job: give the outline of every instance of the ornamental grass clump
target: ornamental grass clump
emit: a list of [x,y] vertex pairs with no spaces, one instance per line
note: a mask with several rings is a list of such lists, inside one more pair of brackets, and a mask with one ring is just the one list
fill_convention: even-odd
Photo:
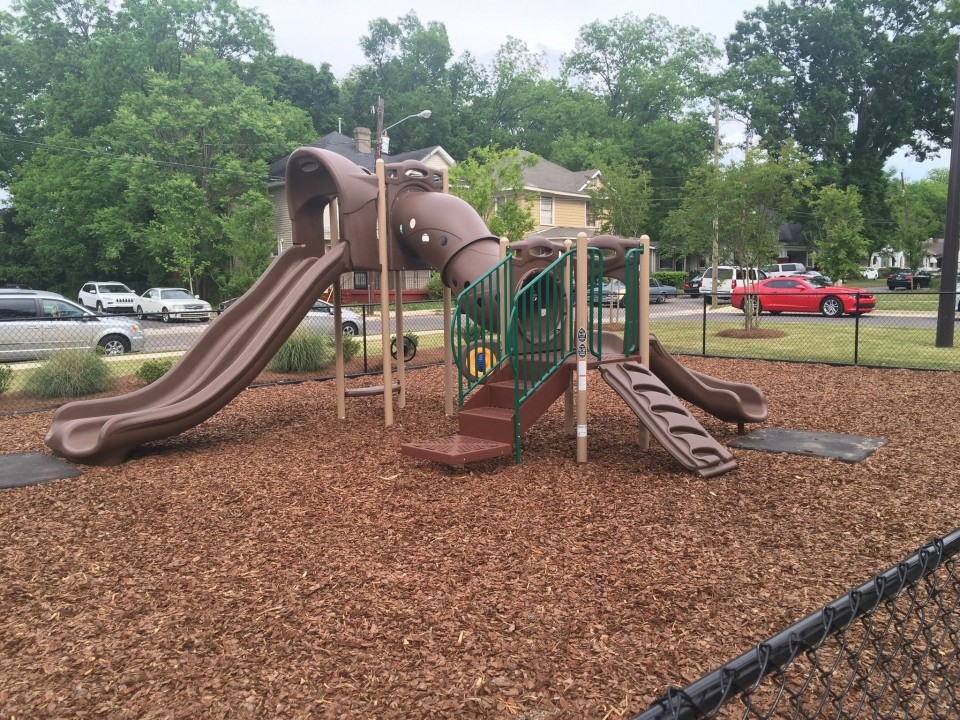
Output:
[[335,347],[333,338],[313,331],[301,328],[297,330],[288,338],[268,364],[268,370],[277,373],[298,373],[315,372],[328,366],[335,361]]
[[5,365],[0,365],[0,394],[4,393],[9,389],[12,384],[13,374],[13,370],[9,367]]
[[39,398],[57,398],[78,397],[105,392],[113,387],[114,379],[106,362],[97,352],[88,350],[65,350],[53,354],[27,376],[24,385],[24,393]]

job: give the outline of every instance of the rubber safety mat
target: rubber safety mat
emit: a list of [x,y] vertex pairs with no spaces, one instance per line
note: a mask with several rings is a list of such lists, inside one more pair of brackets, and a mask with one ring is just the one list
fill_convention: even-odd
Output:
[[728,446],[752,450],[794,454],[835,459],[850,463],[856,463],[866,458],[878,448],[886,444],[886,439],[862,436],[824,432],[795,431],[776,428],[762,428],[729,442]]
[[76,477],[83,474],[74,467],[51,456],[35,452],[13,453],[0,455],[0,489],[5,489],[25,486],[53,480]]

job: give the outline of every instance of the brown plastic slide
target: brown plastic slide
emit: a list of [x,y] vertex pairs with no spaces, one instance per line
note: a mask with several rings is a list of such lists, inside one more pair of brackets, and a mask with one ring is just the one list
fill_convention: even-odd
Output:
[[705,430],[687,409],[653,373],[635,357],[618,362],[600,365],[601,378],[617,392],[659,443],[681,464],[705,477],[712,477],[735,469],[737,464],[731,453]]
[[50,448],[71,460],[100,465],[113,465],[123,461],[131,449],[143,443],[171,436],[198,424],[220,410],[257,376],[299,324],[323,289],[335,282],[348,263],[349,244],[343,243],[319,256],[307,246],[297,245],[283,252],[249,290],[213,323],[165,375],[145,388],[123,396],[66,404],[56,412],[45,441]]
[[[650,369],[674,394],[726,422],[744,423],[749,422],[762,422],[767,418],[768,408],[765,396],[761,390],[753,385],[722,380],[684,367],[667,351],[651,332],[649,336],[650,358]],[[618,335],[604,330],[602,334],[602,346],[605,352],[621,354],[623,350],[623,339]]]
[[768,408],[766,397],[760,389],[753,385],[722,380],[684,367],[650,334],[650,369],[674,394],[726,422],[744,423],[749,422],[762,422],[767,418]]

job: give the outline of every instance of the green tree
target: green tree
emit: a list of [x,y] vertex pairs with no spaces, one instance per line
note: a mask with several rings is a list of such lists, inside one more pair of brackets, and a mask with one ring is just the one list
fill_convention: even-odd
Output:
[[523,172],[525,168],[534,166],[538,160],[537,156],[523,153],[516,149],[500,151],[488,147],[472,150],[466,160],[457,164],[450,173],[451,193],[461,198],[473,207],[484,220],[493,234],[514,241],[521,239],[535,228],[534,219],[526,209]]
[[856,188],[850,187],[842,189],[834,185],[829,185],[818,190],[811,204],[817,219],[820,231],[817,243],[817,263],[825,274],[838,279],[858,277],[860,267],[869,250],[869,244],[863,233],[864,222],[860,208],[860,196]]
[[[96,274],[161,282],[175,271],[186,280],[201,272],[198,291],[208,294],[218,269],[227,268],[239,235],[227,236],[224,223],[237,199],[251,191],[264,192],[267,162],[313,138],[308,115],[286,103],[270,103],[232,74],[227,65],[203,50],[184,59],[177,78],[152,73],[143,93],[126,93],[111,123],[98,130],[92,139],[58,138],[23,165],[11,187],[13,200],[38,264],[45,265],[54,283],[68,288]],[[263,222],[269,223],[270,208],[259,204]]]
[[[714,258],[714,262],[729,263],[743,267],[758,267],[778,256],[779,227],[790,219],[804,197],[810,183],[810,160],[792,144],[786,144],[776,156],[759,147],[748,151],[743,160],[719,166],[711,164],[696,168],[683,188],[681,206],[670,213],[664,228],[665,236],[657,251],[678,256],[695,253]],[[746,313],[747,329],[753,326],[753,318]],[[712,252],[716,241],[717,253]]]
[[292,105],[308,112],[312,118],[314,129],[318,135],[325,135],[338,127],[339,101],[339,88],[328,63],[324,63],[318,68],[306,62],[288,55],[260,55],[249,66],[248,73],[251,82],[262,88],[267,98],[274,100],[287,100]]
[[627,237],[638,237],[648,232],[652,192],[650,176],[639,161],[627,160],[618,164],[602,165],[600,169],[601,182],[588,190],[593,207],[593,211],[600,221],[600,231]]
[[950,135],[956,41],[950,41],[952,24],[943,3],[926,0],[791,0],[767,4],[747,13],[727,42],[727,56],[735,77],[729,85],[740,89],[728,99],[772,149],[790,139],[817,161],[820,184],[854,185],[861,193],[867,234],[875,249],[886,242],[884,230],[890,216],[886,198],[885,162],[905,145],[921,160],[939,148]]

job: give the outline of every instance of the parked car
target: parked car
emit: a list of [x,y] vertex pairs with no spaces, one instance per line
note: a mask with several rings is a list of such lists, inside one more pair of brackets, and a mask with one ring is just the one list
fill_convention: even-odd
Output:
[[150,317],[158,317],[167,324],[173,320],[198,320],[204,323],[210,319],[212,310],[211,305],[183,288],[161,288],[149,288],[138,300],[136,310],[137,316],[141,319],[146,319]]
[[660,304],[666,302],[668,298],[676,298],[678,292],[676,287],[664,284],[656,278],[650,278],[650,302]]
[[104,354],[115,355],[143,351],[146,343],[142,327],[137,321],[126,318],[98,315],[56,293],[28,290],[0,289],[0,360],[7,361],[42,359],[59,350],[100,348]]
[[[725,265],[719,265],[718,270],[718,277],[717,294],[719,298],[729,299],[734,288],[741,286],[748,280],[752,283],[767,277],[766,273],[756,268],[747,268]],[[700,295],[712,295],[713,287],[713,267],[707,267],[701,279]]]
[[910,290],[921,288],[929,288],[931,281],[931,274],[925,270],[912,271],[908,269],[895,269],[890,272],[887,277],[887,286],[889,290],[903,289]]
[[760,269],[769,277],[796,275],[805,273],[808,270],[804,263],[792,262],[763,265]]
[[[334,333],[333,317],[334,305],[324,300],[317,300],[304,318],[300,326],[330,335]],[[341,325],[343,334],[352,336],[360,334],[362,319],[358,313],[346,307],[341,307]],[[239,298],[232,298],[219,304],[221,314]]]
[[876,301],[874,295],[854,287],[821,286],[800,276],[766,278],[751,286],[748,295],[742,285],[734,288],[731,295],[731,305],[743,310],[748,297],[754,314],[765,312],[776,314],[783,312],[810,313],[819,313],[828,317],[838,317],[844,314],[868,313],[874,309]]
[[878,279],[879,275],[878,269],[874,267],[860,267],[860,274],[863,279],[867,279],[872,280]]
[[[306,327],[328,334],[333,334],[334,327],[333,323],[334,307],[331,303],[321,300],[317,300],[309,311],[299,326]],[[360,333],[362,317],[350,308],[341,307],[341,328],[344,335],[356,336]]]
[[78,294],[78,304],[88,308],[94,309],[99,313],[107,312],[133,314],[138,298],[135,292],[121,282],[110,281],[112,282],[89,282],[84,284]]
[[824,286],[830,286],[834,284],[831,278],[822,274],[818,271],[805,271],[794,276],[807,278],[807,279],[816,284]]
[[691,297],[696,298],[700,296],[700,288],[702,277],[702,273],[697,274],[685,280],[683,289],[684,293]]

